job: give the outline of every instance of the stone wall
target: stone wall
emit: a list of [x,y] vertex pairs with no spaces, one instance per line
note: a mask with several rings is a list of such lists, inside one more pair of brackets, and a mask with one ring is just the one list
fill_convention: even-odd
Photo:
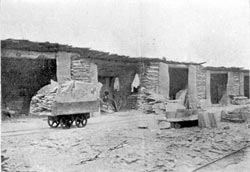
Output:
[[196,67],[197,87],[197,96],[198,100],[205,99],[206,97],[206,70],[205,72],[204,67],[200,66],[198,66]]
[[72,55],[71,58],[71,65],[70,69],[71,77],[72,80],[76,80],[87,83],[97,83],[97,74],[98,72],[95,65],[91,63],[91,60],[82,58],[81,57],[80,55]]
[[159,63],[157,62],[151,62],[149,63],[144,63],[143,62],[142,67],[141,82],[142,86],[149,90],[153,91],[157,93],[158,93],[159,89]]
[[[169,82],[169,76],[165,76],[170,74],[168,71],[167,73],[165,69],[163,74],[160,71],[160,67],[161,63],[156,63],[150,62],[152,63],[144,63],[143,66],[141,81],[143,87],[147,89],[163,95],[170,92],[169,91],[170,87]],[[200,99],[205,99],[206,95],[206,71],[204,71],[202,66],[192,65],[191,64],[188,68],[188,89],[190,94],[189,97],[189,103],[191,108],[196,108],[198,102],[197,98]],[[180,66],[185,68],[184,64],[179,66],[177,64],[176,67],[180,67]],[[176,66],[172,64],[172,69]],[[159,84],[162,84],[164,83],[164,87],[163,87]],[[166,89],[164,93],[162,89]],[[161,80],[165,79],[163,83]],[[165,95],[166,98],[169,95]]]
[[[79,80],[77,79],[83,80],[87,82],[90,82],[92,75],[86,74],[89,73],[90,67],[90,62],[92,62],[96,64],[98,69],[98,76],[99,80],[103,85],[103,86],[100,92],[100,97],[102,98],[104,94],[105,90],[109,92],[109,98],[116,100],[119,105],[121,105],[121,108],[125,107],[127,103],[127,99],[128,97],[131,93],[131,85],[133,81],[135,73],[138,71],[137,66],[138,68],[137,63],[130,63],[122,62],[111,60],[103,60],[95,59],[90,56],[87,58],[83,56],[83,57],[72,56],[71,63],[71,73],[72,79],[74,79]],[[119,90],[115,90],[114,87],[115,78],[119,78]],[[84,65],[78,65],[80,59]]]

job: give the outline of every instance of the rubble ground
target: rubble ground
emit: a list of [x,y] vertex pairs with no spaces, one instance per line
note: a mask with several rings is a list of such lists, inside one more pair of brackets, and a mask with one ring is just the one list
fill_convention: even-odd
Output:
[[239,123],[219,122],[219,113],[221,109],[233,109],[243,106],[231,106],[229,107],[218,107],[210,108],[211,112],[215,113],[217,117],[218,127],[213,129],[196,127],[176,129],[160,129],[158,123],[162,116],[153,114],[145,114],[135,110],[124,112],[119,112],[90,118],[89,122],[85,128],[58,129],[50,129],[45,118],[30,118],[2,121],[2,151],[7,159],[5,163],[9,171],[36,171],[57,172],[70,171],[74,172],[81,171],[106,171],[110,172],[115,171],[149,171],[153,172],[162,171],[191,171],[197,168],[250,144],[250,130],[245,123]]

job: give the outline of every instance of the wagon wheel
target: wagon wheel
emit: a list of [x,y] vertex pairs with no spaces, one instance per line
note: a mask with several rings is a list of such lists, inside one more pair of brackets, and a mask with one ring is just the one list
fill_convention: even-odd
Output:
[[67,129],[70,128],[73,122],[73,121],[71,117],[61,117],[60,122],[61,126],[63,129]]
[[78,128],[80,128],[85,127],[87,123],[87,119],[85,115],[84,114],[82,115],[77,115],[76,120],[75,118],[75,123]]
[[59,122],[57,117],[49,116],[48,117],[48,121],[47,119],[48,124],[51,128],[55,128],[59,126],[58,125],[61,123]]

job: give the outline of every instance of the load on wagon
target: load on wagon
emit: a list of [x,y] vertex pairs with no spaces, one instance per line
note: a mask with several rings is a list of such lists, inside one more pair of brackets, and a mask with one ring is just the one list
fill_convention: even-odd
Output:
[[[76,127],[85,127],[89,118],[91,113],[99,111],[99,95],[102,84],[98,82],[98,76],[97,65],[89,59],[84,58],[77,54],[70,53],[64,52],[59,52],[57,58],[57,83],[53,82],[50,84],[54,86],[49,96],[49,100],[48,107],[46,107],[46,103],[43,103],[43,107],[50,109],[48,114],[46,113],[48,124],[51,128],[55,128],[60,126],[63,128],[70,128],[74,123]],[[34,104],[39,100],[36,100],[39,95],[30,102]]]

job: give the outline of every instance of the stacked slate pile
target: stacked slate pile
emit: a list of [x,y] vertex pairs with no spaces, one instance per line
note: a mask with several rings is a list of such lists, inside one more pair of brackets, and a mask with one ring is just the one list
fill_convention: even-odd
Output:
[[223,105],[221,106],[225,106],[229,105],[231,100],[229,96],[228,95],[227,91],[225,91],[225,92],[222,96],[221,101],[220,99],[219,104]]
[[148,68],[147,66],[146,69],[145,73],[142,77],[142,82],[144,87],[149,90],[156,90],[156,85],[160,84],[159,83],[159,63],[157,62],[152,62],[148,64]]
[[90,71],[90,63],[87,61],[83,59],[79,59],[75,58],[73,60],[72,58],[71,65],[71,74],[72,80],[77,80],[82,81],[86,83],[90,83],[91,82]]
[[145,113],[157,113],[157,114],[161,113],[165,113],[165,106],[167,103],[167,99],[163,96],[147,90],[143,90],[139,97],[139,105],[138,105],[140,110],[141,110]]
[[250,117],[250,107],[244,107],[242,108],[238,108],[232,111],[222,111],[221,114],[221,121],[224,122],[229,122],[242,123],[246,121],[249,121]]
[[10,171],[9,167],[9,163],[8,160],[9,162],[9,157],[7,157],[6,152],[7,152],[6,148],[5,150],[1,150],[1,171],[4,172],[9,172]]
[[53,103],[55,100],[56,93],[58,88],[58,86],[57,82],[53,81],[51,81],[51,84],[45,86],[39,90],[35,96],[33,96],[30,105],[30,114],[35,115],[43,115],[49,113],[51,113],[51,107]]
[[231,103],[235,105],[244,105],[248,103],[248,98],[244,96],[236,95],[238,96],[232,96],[232,98]]
[[215,128],[217,127],[217,123],[215,118],[215,114],[214,113],[204,112],[202,112],[202,111],[198,113],[198,121],[199,127],[204,128]]
[[101,110],[100,108],[101,112],[108,113],[114,113],[116,110],[113,103],[109,102],[102,102],[101,105]]
[[171,112],[175,113],[177,109],[186,109],[187,95],[187,90],[180,90],[176,95],[177,100],[170,100],[159,94],[153,92],[146,89],[144,89],[138,96],[138,104],[139,110],[143,111],[145,113],[154,113],[162,115],[168,115],[169,112]]
[[137,105],[138,97],[140,95],[136,94],[131,94],[133,95],[129,95],[127,99],[127,103],[126,108],[129,109],[138,109],[138,103]]

